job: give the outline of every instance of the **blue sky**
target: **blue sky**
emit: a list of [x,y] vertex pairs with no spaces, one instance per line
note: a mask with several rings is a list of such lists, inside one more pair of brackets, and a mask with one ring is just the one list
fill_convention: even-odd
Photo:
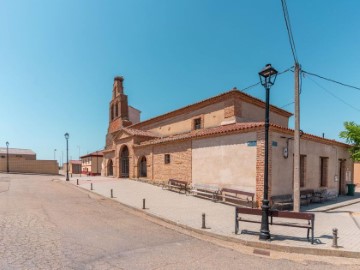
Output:
[[[258,72],[269,62],[280,72],[294,65],[284,21],[280,0],[195,0],[119,0],[115,1],[71,0],[36,1],[0,0],[0,91],[1,95],[0,118],[0,145],[5,147],[5,142],[10,141],[10,147],[33,149],[40,159],[54,159],[54,148],[58,160],[65,155],[65,131],[70,133],[70,157],[74,159],[81,155],[104,147],[108,121],[108,107],[111,97],[114,76],[121,75],[125,77],[125,91],[128,96],[129,104],[141,110],[144,120],[230,90],[235,86],[241,89],[258,82]],[[359,1],[338,1],[334,0],[302,1],[288,0],[287,4],[299,61],[305,71],[316,73],[351,85],[360,86],[360,36]],[[360,122],[360,91],[344,87],[305,75],[302,80],[301,107],[301,129],[309,133],[337,140],[344,121]],[[271,104],[282,107],[294,100],[294,76],[291,71],[279,76],[271,92]],[[245,92],[264,100],[265,92],[260,85]],[[283,108],[293,113],[293,104]],[[289,125],[293,128],[293,117]]]

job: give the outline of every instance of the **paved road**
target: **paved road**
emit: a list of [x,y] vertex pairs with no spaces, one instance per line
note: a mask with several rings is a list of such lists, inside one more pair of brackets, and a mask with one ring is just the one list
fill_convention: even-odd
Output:
[[[134,213],[118,203],[84,191],[60,181],[51,181],[55,177],[47,176],[37,176],[0,174],[0,269],[303,269],[359,269],[359,265],[349,264],[339,266],[320,261],[313,261],[309,256],[302,258],[276,259],[240,252],[238,247],[229,248],[220,246],[213,242],[205,241],[172,230],[152,222],[138,214]],[[344,263],[331,259],[331,263]]]

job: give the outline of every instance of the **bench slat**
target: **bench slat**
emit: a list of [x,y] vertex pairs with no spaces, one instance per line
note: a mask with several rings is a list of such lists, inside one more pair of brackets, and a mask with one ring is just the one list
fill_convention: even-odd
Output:
[[[312,213],[303,213],[293,212],[277,211],[269,210],[269,216],[270,220],[269,225],[275,225],[293,227],[299,228],[303,228],[307,229],[307,237],[309,240],[309,234],[311,230],[311,243],[314,244],[314,225],[315,215]],[[235,234],[237,234],[239,230],[239,221],[255,223],[261,223],[261,221],[252,220],[237,216],[240,214],[262,216],[262,209],[253,209],[241,207],[235,207]],[[288,219],[307,220],[308,224],[295,223],[289,222],[282,222],[277,220],[273,221],[274,217],[276,219]]]

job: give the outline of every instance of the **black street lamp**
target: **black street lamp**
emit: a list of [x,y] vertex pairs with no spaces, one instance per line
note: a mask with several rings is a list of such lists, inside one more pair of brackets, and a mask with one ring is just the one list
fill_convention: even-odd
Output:
[[259,72],[260,81],[266,90],[266,98],[265,121],[265,150],[264,173],[264,186],[262,206],[262,217],[260,234],[259,239],[262,240],[269,240],[271,236],[270,237],[269,224],[269,211],[268,188],[268,157],[269,153],[268,149],[269,145],[269,109],[270,87],[275,83],[276,77],[278,72],[270,65],[272,64],[267,64],[264,69]]
[[69,133],[65,133],[65,136],[64,134],[66,141],[66,156],[67,160],[66,173],[66,181],[69,181],[69,167],[68,152],[68,145]]
[[7,152],[7,173],[9,173],[9,150],[8,152],[9,148],[9,142],[6,142]]
[[98,175],[98,151],[96,151],[97,159],[96,165],[97,163],[96,168],[96,175]]

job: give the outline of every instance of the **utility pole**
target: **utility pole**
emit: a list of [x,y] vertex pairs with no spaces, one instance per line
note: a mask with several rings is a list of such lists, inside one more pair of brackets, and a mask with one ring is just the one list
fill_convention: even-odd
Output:
[[293,210],[295,212],[300,212],[300,102],[299,83],[300,66],[296,61],[295,65],[295,69],[294,73],[295,79],[295,109],[294,118],[295,122],[294,143],[294,184],[293,203],[294,201]]

